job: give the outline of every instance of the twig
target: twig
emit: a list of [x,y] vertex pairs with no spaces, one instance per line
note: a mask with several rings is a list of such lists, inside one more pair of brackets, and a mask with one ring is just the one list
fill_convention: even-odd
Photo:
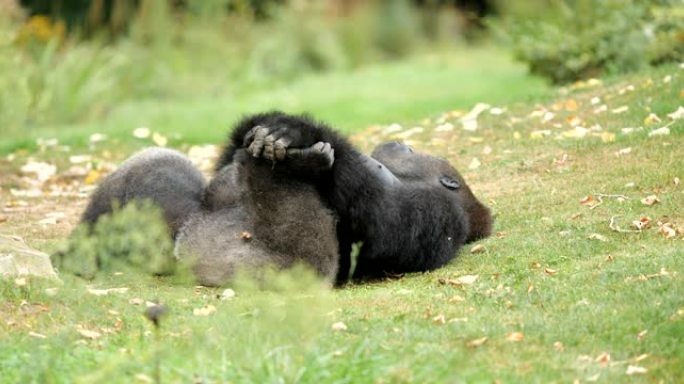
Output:
[[612,230],[616,232],[623,233],[641,233],[641,230],[629,230],[621,229],[617,224],[616,219],[620,217],[621,216],[612,216],[610,220],[609,227]]

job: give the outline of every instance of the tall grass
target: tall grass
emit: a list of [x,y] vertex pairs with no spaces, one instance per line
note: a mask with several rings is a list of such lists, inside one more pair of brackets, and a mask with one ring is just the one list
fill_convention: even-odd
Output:
[[183,98],[195,95],[236,94],[289,81],[306,73],[346,70],[381,60],[401,58],[434,46],[434,34],[426,29],[420,13],[405,0],[368,2],[347,12],[338,12],[326,2],[293,2],[291,6],[277,7],[266,21],[259,21],[248,11],[225,12],[226,0],[190,1],[183,12],[171,8],[166,0],[143,0],[130,24],[128,33],[114,42],[104,37],[83,40],[72,34],[66,36],[58,21],[46,19],[0,16],[0,130],[5,131],[20,131],[34,126],[98,120],[121,101],[145,98]]

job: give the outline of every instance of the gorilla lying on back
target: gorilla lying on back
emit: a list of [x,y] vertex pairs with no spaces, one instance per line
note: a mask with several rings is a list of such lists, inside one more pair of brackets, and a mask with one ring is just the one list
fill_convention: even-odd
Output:
[[477,200],[456,170],[445,160],[414,152],[412,148],[399,143],[389,143],[378,146],[370,157],[362,154],[330,128],[307,117],[272,112],[246,117],[236,127],[216,166],[217,173],[206,189],[201,175],[182,154],[171,150],[151,149],[131,158],[118,170],[106,178],[97,190],[83,216],[83,221],[93,223],[101,215],[110,212],[113,199],[123,204],[135,199],[147,198],[161,206],[176,242],[177,256],[182,257],[197,257],[194,269],[200,283],[207,285],[219,285],[229,279],[237,268],[270,264],[285,268],[299,261],[307,263],[323,276],[342,285],[349,279],[352,243],[363,242],[353,276],[354,280],[372,279],[391,274],[431,270],[442,266],[452,259],[463,244],[490,235],[492,219],[487,208]]
[[93,195],[82,217],[82,221],[92,226],[101,215],[112,213],[115,204],[123,205],[139,200],[148,199],[160,207],[176,245],[175,255],[181,259],[191,259],[195,276],[200,284],[211,286],[221,285],[232,277],[237,270],[271,265],[282,268],[290,267],[299,262],[305,263],[330,283],[335,280],[339,257],[335,228],[336,219],[333,213],[324,206],[313,185],[296,179],[297,172],[303,172],[305,166],[307,175],[319,172],[319,168],[330,168],[334,159],[331,147],[321,143],[305,149],[291,149],[283,160],[290,168],[287,174],[272,169],[270,165],[257,161],[243,149],[236,151],[233,162],[220,170],[207,187],[201,174],[183,154],[173,150],[158,148],[147,149],[131,157],[117,170],[105,178]]
[[[309,182],[317,188],[323,200],[338,215],[337,238],[339,242],[340,265],[336,283],[342,284],[348,280],[351,261],[351,245],[356,242],[363,242],[352,279],[359,280],[378,278],[387,275],[431,270],[441,267],[451,260],[463,244],[488,236],[491,232],[492,218],[488,208],[479,202],[461,176],[446,160],[415,152],[411,147],[400,143],[387,143],[378,146],[369,157],[359,152],[345,139],[324,124],[316,122],[305,116],[291,116],[278,111],[245,118],[233,131],[228,143],[217,164],[217,170],[235,162],[240,149],[245,148],[260,162],[271,165],[274,171],[286,174],[292,171],[287,162],[281,161],[288,148],[307,148],[319,142],[329,143],[333,147],[335,160],[331,168],[309,175]],[[305,172],[298,172],[298,179],[307,176]]]

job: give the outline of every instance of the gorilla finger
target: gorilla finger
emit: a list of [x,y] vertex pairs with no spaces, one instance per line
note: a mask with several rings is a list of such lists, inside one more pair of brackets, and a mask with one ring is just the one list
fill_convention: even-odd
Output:
[[264,138],[264,142],[263,155],[264,158],[270,160],[274,161],[274,147],[275,137],[271,134],[270,134]]
[[288,137],[282,137],[275,141],[274,146],[275,155],[275,159],[280,161],[284,160],[287,154],[287,150],[292,140]]
[[248,152],[254,157],[259,157],[263,149],[264,144],[264,140],[268,133],[268,128],[260,126],[255,127],[255,132],[254,139],[248,148]]

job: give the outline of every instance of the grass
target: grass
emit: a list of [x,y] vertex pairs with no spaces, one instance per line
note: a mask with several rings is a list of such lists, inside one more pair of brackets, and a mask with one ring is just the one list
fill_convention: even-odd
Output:
[[29,128],[19,134],[8,134],[0,144],[0,153],[7,153],[22,148],[35,148],[35,139],[56,137],[63,143],[80,146],[86,144],[90,134],[97,132],[106,134],[112,139],[128,144],[133,141],[131,133],[136,127],[145,126],[170,137],[175,144],[217,142],[224,139],[228,127],[243,114],[271,109],[281,109],[293,112],[308,112],[333,124],[344,132],[358,131],[372,124],[386,124],[399,121],[415,121],[429,115],[456,108],[465,108],[484,99],[494,103],[501,103],[544,94],[548,90],[541,80],[527,77],[523,67],[512,62],[505,52],[493,47],[474,50],[447,51],[437,54],[423,55],[410,60],[369,66],[349,73],[339,72],[307,76],[290,84],[269,88],[257,88],[251,91],[226,89],[204,96],[173,97],[166,99],[136,100],[108,107],[109,113],[101,122],[65,125],[45,125]]
[[[666,239],[658,222],[684,229],[684,184],[675,180],[684,179],[684,120],[672,121],[666,116],[683,104],[684,71],[674,66],[554,94],[536,103],[520,102],[526,90],[509,89],[495,75],[429,85],[397,80],[412,72],[411,66],[399,64],[346,75],[323,76],[330,88],[330,102],[310,78],[294,84],[292,90],[318,90],[316,94],[293,92],[295,100],[328,120],[357,121],[342,128],[351,132],[376,120],[380,123],[421,121],[424,131],[383,133],[384,127],[372,128],[353,137],[364,149],[396,135],[427,151],[450,158],[479,196],[497,213],[496,235],[479,243],[485,248],[476,254],[465,248],[454,262],[441,270],[326,292],[299,275],[274,277],[273,289],[262,291],[238,283],[234,300],[220,301],[221,289],[197,288],[165,278],[154,278],[131,271],[101,276],[91,284],[98,288],[128,287],[128,292],[94,296],[83,281],[64,275],[64,285],[32,280],[25,287],[9,279],[0,284],[0,370],[4,382],[153,382],[157,358],[160,362],[162,382],[329,382],[333,383],[460,382],[678,382],[684,375],[684,282],[683,234]],[[166,104],[184,107],[159,110],[154,104],[123,107],[107,123],[130,121],[109,134],[127,141],[135,121],[166,132],[180,131],[184,142],[220,140],[225,115],[211,117],[223,104],[214,102]],[[83,200],[56,197],[28,200],[30,210],[8,212],[3,231],[21,234],[42,249],[50,249],[77,219],[70,212],[63,225],[41,227],[35,223],[48,211],[83,207]],[[482,113],[477,132],[461,130],[458,110],[442,116],[415,95],[449,91],[448,83],[464,87],[434,107],[442,111],[470,108],[477,100],[505,107],[504,114]],[[135,299],[158,301],[170,307],[158,336]],[[618,232],[609,227],[612,217],[623,231],[641,217],[650,217],[650,226],[640,232]],[[270,107],[269,100],[289,101],[287,90],[278,90],[253,108]],[[382,77],[376,83],[393,90],[380,97],[369,83],[372,73]],[[498,85],[481,94],[466,96],[478,83]],[[478,275],[473,284],[449,284],[463,275]],[[649,137],[648,133],[668,124],[670,135]],[[207,316],[193,315],[194,310],[212,305],[217,310]],[[649,207],[640,200],[656,194],[660,202]],[[344,78],[352,78],[370,90],[364,93]],[[595,207],[579,203],[586,195],[593,195]],[[197,131],[182,127],[195,115]],[[7,194],[4,184],[2,198],[4,204],[18,199]],[[98,331],[99,337],[87,338],[81,330]],[[571,121],[595,130],[582,131],[572,127]],[[644,121],[654,112],[663,122]],[[332,330],[337,322],[343,322],[347,330]],[[411,96],[405,93],[415,87],[424,90]],[[87,135],[92,127],[84,127],[76,135]],[[628,135],[621,129],[643,127]],[[2,167],[11,174],[14,163]],[[596,112],[605,103],[608,112]],[[57,287],[54,297],[45,291]]]

